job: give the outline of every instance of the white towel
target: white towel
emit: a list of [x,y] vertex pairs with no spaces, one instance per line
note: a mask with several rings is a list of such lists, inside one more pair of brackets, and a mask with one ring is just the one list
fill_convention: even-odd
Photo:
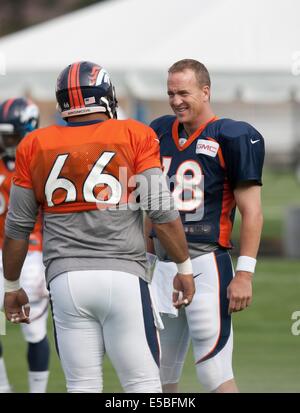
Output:
[[171,262],[167,262],[157,261],[155,267],[152,282],[150,286],[151,292],[155,305],[159,312],[167,314],[171,317],[178,317],[178,311],[173,305],[172,299],[173,289],[173,281],[174,277],[177,273],[177,267],[175,263]]

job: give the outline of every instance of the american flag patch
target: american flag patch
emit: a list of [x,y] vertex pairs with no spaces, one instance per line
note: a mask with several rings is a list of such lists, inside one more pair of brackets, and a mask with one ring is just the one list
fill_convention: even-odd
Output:
[[93,104],[95,103],[95,98],[94,96],[92,97],[86,98],[85,97],[84,102],[86,105]]

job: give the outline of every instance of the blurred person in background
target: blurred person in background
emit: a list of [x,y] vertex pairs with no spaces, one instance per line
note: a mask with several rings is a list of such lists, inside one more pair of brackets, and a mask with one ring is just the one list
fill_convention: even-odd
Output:
[[[189,344],[192,339],[196,371],[199,380],[207,391],[224,393],[238,391],[234,378],[232,367],[233,335],[232,331],[231,314],[244,309],[251,304],[252,296],[252,281],[263,222],[261,203],[262,170],[264,158],[264,139],[251,125],[245,122],[216,118],[210,103],[211,83],[209,73],[203,64],[193,59],[184,59],[173,64],[168,71],[168,89],[169,103],[176,116],[163,116],[153,121],[151,125],[160,140],[160,150],[164,172],[168,176],[176,207],[180,212],[192,260],[196,291],[194,299],[190,306],[177,311],[171,304],[168,293],[172,290],[172,279],[176,271],[173,263],[147,222],[146,229],[148,252],[156,254],[159,258],[154,271],[152,287],[165,328],[161,332],[161,378],[164,392],[178,392],[178,385]],[[236,205],[241,213],[240,244],[240,255],[234,275],[229,251],[232,247],[230,240]]]
[[[41,219],[39,216],[33,231],[30,235],[29,249],[21,275],[21,285],[28,293],[31,309],[31,324],[21,324],[23,336],[28,344],[27,353],[29,389],[29,393],[45,393],[48,381],[49,349],[47,334],[48,296],[45,281],[45,271],[42,260],[42,244]],[[2,308],[4,295],[3,284],[2,252],[4,233],[4,226],[10,198],[10,190],[15,167],[16,148],[25,135],[38,127],[39,119],[39,109],[33,102],[24,98],[7,99],[0,107],[0,146],[1,150],[0,159],[0,241],[1,245],[0,276],[0,308]],[[0,393],[12,391],[8,379],[2,352],[2,347],[0,342]]]

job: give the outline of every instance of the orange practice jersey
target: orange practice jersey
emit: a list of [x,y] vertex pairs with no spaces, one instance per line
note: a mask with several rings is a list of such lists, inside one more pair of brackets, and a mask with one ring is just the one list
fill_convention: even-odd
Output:
[[[0,246],[2,249],[4,234],[4,229],[6,216],[8,208],[9,200],[10,189],[13,176],[15,170],[10,170],[2,159],[0,159]],[[36,250],[41,252],[42,248],[41,221],[41,217],[39,216],[33,231],[30,236],[29,245],[29,250],[32,251]]]
[[14,184],[26,188],[32,188],[38,201],[46,213],[70,213],[91,210],[106,206],[126,204],[130,195],[134,190],[134,176],[150,168],[160,168],[159,141],[151,128],[133,120],[118,120],[112,119],[102,122],[91,122],[83,124],[75,124],[71,126],[52,126],[32,132],[23,139],[17,150],[16,172],[14,178]]

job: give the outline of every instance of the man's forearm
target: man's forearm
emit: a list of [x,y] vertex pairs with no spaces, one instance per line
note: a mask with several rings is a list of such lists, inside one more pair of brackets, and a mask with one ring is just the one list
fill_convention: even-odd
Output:
[[252,212],[251,210],[246,212],[242,213],[242,218],[240,230],[240,256],[247,256],[251,257],[256,258],[260,242],[261,233],[263,224],[263,216],[261,211]]
[[147,215],[144,220],[144,235],[146,246],[146,250],[148,253],[155,254],[154,244],[153,240],[150,236],[153,226],[151,221]]
[[17,280],[20,276],[23,264],[26,257],[27,252],[28,248],[28,239],[18,239],[18,240],[10,238],[6,236],[4,240],[2,255],[4,276],[7,280],[12,281]]
[[162,224],[152,224],[158,238],[172,260],[176,263],[180,263],[185,261],[189,256],[188,248],[184,231],[180,217],[178,219]]

